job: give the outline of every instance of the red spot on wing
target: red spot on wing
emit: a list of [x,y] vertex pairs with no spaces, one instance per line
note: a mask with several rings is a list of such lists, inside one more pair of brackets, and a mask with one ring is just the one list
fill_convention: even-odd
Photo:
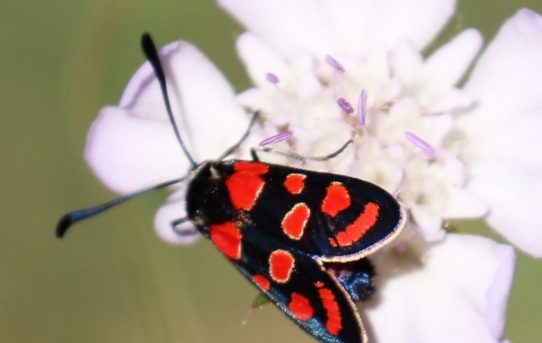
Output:
[[322,212],[332,217],[334,217],[340,212],[350,206],[351,202],[350,196],[348,191],[342,183],[338,182],[333,182],[327,187],[326,191],[326,195],[322,202],[321,207]]
[[299,194],[303,191],[306,175],[297,173],[292,173],[287,176],[284,182],[284,186],[290,193],[295,195]]
[[301,202],[296,204],[292,208],[284,217],[282,221],[281,226],[285,234],[292,239],[299,240],[303,235],[306,224],[310,216],[310,209],[306,204]]
[[370,202],[365,205],[363,212],[358,216],[354,222],[346,227],[346,229],[340,232],[336,236],[336,241],[340,247],[349,246],[360,240],[366,233],[369,230],[375,225],[378,219],[380,208],[378,204]]
[[269,273],[273,280],[279,283],[285,283],[289,281],[290,277],[295,265],[295,260],[291,253],[285,250],[275,250],[270,254],[269,261]]
[[234,164],[234,170],[237,171],[246,171],[250,172],[255,175],[262,175],[267,173],[269,169],[269,166],[265,164],[259,162],[247,161],[236,161]]
[[221,252],[226,256],[234,260],[239,260],[241,257],[241,243],[242,235],[240,230],[234,222],[226,222],[221,224],[216,224],[210,225],[210,239]]
[[259,287],[265,291],[268,291],[270,288],[270,282],[267,278],[262,275],[257,274],[259,275],[254,275],[252,278],[253,282],[259,286]]
[[231,202],[235,209],[239,210],[241,209],[249,211],[253,208],[259,195],[260,194],[265,183],[261,176],[268,172],[269,166],[258,162],[242,161],[236,161],[234,164],[234,168],[235,172],[225,181],[227,187]]
[[289,309],[293,316],[299,320],[304,321],[308,320],[312,318],[314,314],[314,310],[308,299],[304,296],[298,293],[294,292],[293,291],[289,305]]
[[323,306],[326,311],[327,318],[325,326],[329,333],[333,335],[338,335],[342,328],[342,317],[340,309],[335,297],[332,291],[328,288],[323,287],[323,283],[319,282],[315,285],[319,288],[318,292]]

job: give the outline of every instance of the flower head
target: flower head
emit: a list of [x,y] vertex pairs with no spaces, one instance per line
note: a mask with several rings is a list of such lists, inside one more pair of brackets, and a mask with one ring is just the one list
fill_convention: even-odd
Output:
[[[238,101],[248,107],[261,109],[266,116],[267,132],[286,127],[294,134],[291,143],[294,150],[301,155],[321,155],[332,150],[350,137],[354,140],[355,148],[324,165],[315,163],[309,167],[355,176],[375,183],[398,195],[411,214],[412,228],[427,241],[441,240],[445,234],[445,223],[453,219],[482,218],[517,246],[536,256],[542,256],[542,230],[538,228],[537,211],[524,206],[537,206],[542,198],[540,179],[542,160],[534,149],[541,145],[542,107],[539,82],[542,78],[535,67],[542,56],[542,16],[528,10],[521,10],[507,21],[476,63],[475,59],[482,45],[481,35],[476,29],[466,29],[425,59],[421,51],[437,33],[452,12],[453,1],[419,1],[416,12],[411,11],[414,4],[388,0],[379,5],[364,1],[348,1],[339,5],[331,1],[297,2],[295,6],[278,0],[260,7],[248,1],[222,0],[221,4],[250,30],[238,39],[238,50],[256,87],[239,94]],[[267,71],[280,75],[281,87],[270,87],[261,80]],[[462,88],[460,83],[474,62],[475,67]],[[293,17],[303,21],[302,25],[288,26]],[[270,13],[280,13],[281,23]]]

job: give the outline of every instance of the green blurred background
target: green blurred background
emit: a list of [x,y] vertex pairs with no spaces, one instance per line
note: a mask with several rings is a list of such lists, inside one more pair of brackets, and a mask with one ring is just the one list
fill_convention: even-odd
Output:
[[[0,72],[2,161],[0,202],[3,222],[0,243],[0,342],[255,342],[311,342],[308,338],[271,305],[257,311],[248,311],[256,291],[204,240],[191,247],[181,248],[165,244],[156,237],[152,229],[153,215],[165,194],[152,195],[80,225],[66,241],[57,241],[53,234],[54,222],[67,210],[100,202],[113,197],[94,177],[85,164],[82,153],[88,128],[101,106],[117,102],[128,79],[143,60],[138,43],[141,32],[150,29],[161,44],[181,38],[194,42],[224,70],[238,90],[249,84],[234,52],[233,41],[241,29],[210,0],[50,0],[0,1]],[[519,253],[516,278],[511,298],[507,334],[514,342],[539,342],[542,335],[540,286],[542,279],[542,263]],[[521,1],[463,0],[448,33],[460,27],[476,26],[489,38],[503,21],[523,5],[542,12],[541,0]]]

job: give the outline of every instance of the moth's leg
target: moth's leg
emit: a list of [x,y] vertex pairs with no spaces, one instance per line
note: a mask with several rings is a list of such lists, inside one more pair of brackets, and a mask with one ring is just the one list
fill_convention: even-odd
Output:
[[304,164],[307,160],[312,161],[320,161],[320,162],[329,160],[337,156],[343,152],[354,140],[350,139],[340,147],[340,148],[333,152],[324,156],[310,157],[303,156],[296,153],[278,150],[271,147],[257,148],[252,148],[251,153],[252,157],[256,156],[257,158],[256,151],[276,154],[284,156],[291,159],[296,160]]
[[247,138],[250,134],[251,130],[260,114],[260,113],[261,112],[257,111],[253,113],[253,114],[249,124],[246,130],[237,143],[236,143],[225,151],[218,159],[220,161],[237,150]]
[[188,221],[189,221],[189,219],[185,217],[184,218],[180,218],[172,221],[171,226],[174,232],[178,235],[182,237],[191,237],[198,234],[200,233],[194,228],[189,229],[185,228],[181,230],[179,227],[182,224]]
[[250,151],[251,156],[253,161],[256,162],[260,162],[259,156],[258,156],[255,148],[251,148]]

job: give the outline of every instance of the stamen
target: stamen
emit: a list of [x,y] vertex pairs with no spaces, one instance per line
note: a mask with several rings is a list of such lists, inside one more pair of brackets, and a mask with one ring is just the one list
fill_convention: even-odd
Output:
[[340,73],[344,73],[345,71],[344,67],[333,57],[330,55],[325,55],[325,61],[336,71]]
[[280,142],[288,139],[292,137],[293,136],[293,132],[289,130],[286,130],[270,137],[265,139],[259,143],[259,146],[264,146]]
[[354,110],[350,103],[344,98],[338,98],[337,101],[337,103],[339,106],[345,113],[350,114],[354,112]]
[[426,154],[427,156],[432,157],[434,156],[435,151],[432,145],[429,144],[429,143],[413,133],[409,131],[405,131],[405,136],[409,141],[422,150],[422,152]]
[[280,82],[280,80],[276,74],[269,72],[267,73],[266,73],[265,77],[267,81],[274,85],[278,85]]
[[359,96],[358,101],[358,107],[359,125],[361,126],[365,126],[366,122],[366,112],[367,98],[367,94],[366,90],[362,90]]

